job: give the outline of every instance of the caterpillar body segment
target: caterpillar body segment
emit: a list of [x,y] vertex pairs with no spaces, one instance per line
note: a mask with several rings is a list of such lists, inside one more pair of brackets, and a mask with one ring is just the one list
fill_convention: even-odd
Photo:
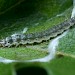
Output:
[[53,27],[41,32],[34,33],[30,33],[26,34],[28,33],[24,34],[14,34],[8,37],[6,37],[6,38],[1,40],[0,42],[0,46],[5,47],[17,46],[21,44],[21,45],[32,44],[36,42],[37,43],[41,43],[42,41],[46,41],[57,36],[59,34],[61,34],[66,30],[75,25],[75,18],[70,18],[72,19],[66,20],[63,22]]

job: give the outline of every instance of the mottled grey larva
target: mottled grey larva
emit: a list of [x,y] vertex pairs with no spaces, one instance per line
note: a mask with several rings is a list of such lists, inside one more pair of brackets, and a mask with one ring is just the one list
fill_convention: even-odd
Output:
[[6,37],[6,38],[1,40],[0,42],[0,46],[3,47],[10,47],[14,45],[15,46],[17,46],[21,44],[24,45],[29,44],[33,44],[34,42],[38,43],[42,43],[40,42],[48,40],[58,35],[59,34],[60,34],[66,30],[68,29],[75,24],[75,18],[70,18],[72,19],[66,20],[63,22],[53,27],[41,32],[34,33],[30,33],[26,34],[28,33],[24,34],[14,34],[8,37]]

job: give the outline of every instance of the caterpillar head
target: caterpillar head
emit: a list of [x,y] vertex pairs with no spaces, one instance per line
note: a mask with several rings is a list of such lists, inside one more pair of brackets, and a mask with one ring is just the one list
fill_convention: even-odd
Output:
[[6,38],[0,41],[0,47],[10,47],[13,41],[11,37],[6,37]]
[[0,43],[0,47],[6,47],[17,46],[24,41],[25,37],[23,34],[14,34],[10,36],[5,38],[6,39],[1,40]]
[[6,37],[5,42],[6,40],[5,46],[10,47],[12,45],[13,41],[11,35],[10,37]]

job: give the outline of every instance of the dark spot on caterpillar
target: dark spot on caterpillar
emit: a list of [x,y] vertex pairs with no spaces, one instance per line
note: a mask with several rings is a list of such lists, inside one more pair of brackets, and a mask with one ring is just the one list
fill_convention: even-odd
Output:
[[38,42],[34,42],[33,45],[35,45],[40,44]]

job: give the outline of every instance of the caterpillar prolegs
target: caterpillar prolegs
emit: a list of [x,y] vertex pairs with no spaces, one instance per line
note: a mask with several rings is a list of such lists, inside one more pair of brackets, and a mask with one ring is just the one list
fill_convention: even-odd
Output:
[[9,36],[4,39],[3,38],[0,42],[0,47],[10,47],[14,45],[15,46],[17,46],[21,44],[23,45],[32,44],[36,42],[37,43],[42,43],[40,42],[45,41],[55,37],[59,34],[60,34],[71,27],[75,25],[75,18],[70,18],[69,20],[65,20],[65,21],[53,27],[41,32],[33,33],[19,34],[14,34]]

